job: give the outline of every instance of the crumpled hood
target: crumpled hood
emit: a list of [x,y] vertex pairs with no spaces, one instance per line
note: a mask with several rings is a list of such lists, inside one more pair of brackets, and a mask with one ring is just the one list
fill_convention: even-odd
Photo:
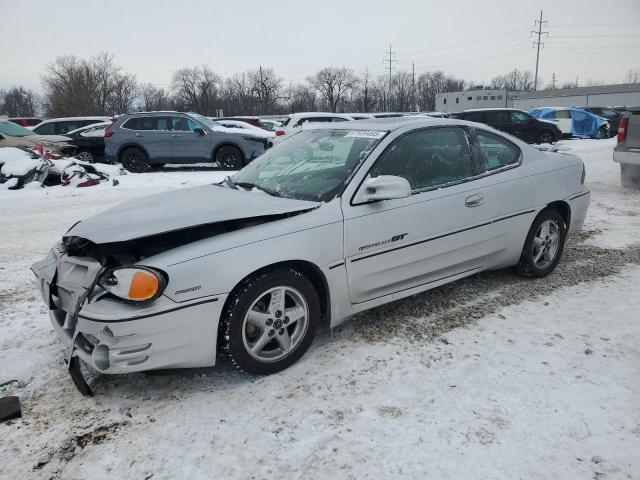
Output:
[[265,193],[255,191],[235,190],[215,185],[201,186],[176,190],[148,196],[120,205],[82,221],[66,232],[65,237],[81,237],[97,244],[126,241],[203,225],[237,219],[244,219],[291,213],[314,209],[320,204],[316,202],[290,199],[271,196]]

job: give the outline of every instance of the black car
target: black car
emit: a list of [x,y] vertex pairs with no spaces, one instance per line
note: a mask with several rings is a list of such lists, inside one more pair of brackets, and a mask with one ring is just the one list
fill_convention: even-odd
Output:
[[587,107],[578,107],[608,120],[610,124],[610,135],[611,137],[616,135],[619,127],[620,122],[624,114],[624,112],[617,111],[616,109],[608,107],[593,107],[589,106]]
[[449,115],[453,118],[486,124],[515,136],[528,143],[551,143],[560,139],[562,134],[559,128],[553,123],[537,119],[525,112],[520,110],[504,108],[506,109],[483,109],[469,110]]
[[75,158],[87,162],[103,162],[105,157],[104,150],[105,152],[104,131],[111,122],[105,122],[83,127],[65,134],[65,136],[71,139],[70,143],[77,147]]

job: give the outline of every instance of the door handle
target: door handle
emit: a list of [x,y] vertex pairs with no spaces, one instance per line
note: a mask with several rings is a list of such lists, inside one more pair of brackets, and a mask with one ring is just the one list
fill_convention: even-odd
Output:
[[475,194],[470,196],[465,199],[465,205],[468,207],[475,207],[481,205],[483,202],[484,198],[482,194]]
[[181,134],[177,134],[173,133],[172,135],[171,133],[171,137],[176,138],[181,137]]
[[135,136],[138,137],[142,137],[145,136],[141,133],[135,133]]

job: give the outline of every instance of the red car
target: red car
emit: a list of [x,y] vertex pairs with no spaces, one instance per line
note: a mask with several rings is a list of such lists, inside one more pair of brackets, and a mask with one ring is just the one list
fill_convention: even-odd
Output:
[[14,118],[8,118],[8,121],[12,122],[24,127],[28,127],[37,125],[42,122],[42,119],[37,118],[33,117],[16,117]]

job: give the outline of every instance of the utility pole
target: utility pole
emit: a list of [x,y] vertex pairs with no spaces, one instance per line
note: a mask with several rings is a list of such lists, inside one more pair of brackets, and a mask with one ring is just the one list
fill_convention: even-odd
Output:
[[538,29],[530,32],[537,35],[537,41],[533,41],[533,45],[538,47],[537,48],[536,63],[534,83],[534,91],[537,90],[538,74],[539,60],[540,46],[545,44],[540,40],[543,34],[548,37],[548,32],[542,31],[543,25],[547,23],[547,21],[543,21],[542,10],[540,12],[540,20],[534,20],[534,28],[537,24]]
[[552,89],[555,90],[556,86],[556,81],[555,72],[553,72],[552,75]]
[[391,100],[392,78],[392,74],[393,62],[397,62],[398,60],[392,57],[397,54],[394,51],[393,53],[391,43],[389,46],[389,50],[386,54],[385,59],[384,57],[383,62],[388,63],[387,69],[389,70],[389,87],[387,107],[387,111],[390,111],[391,107]]
[[412,62],[412,102],[411,111],[415,111],[416,110],[415,89],[415,64],[416,63]]

